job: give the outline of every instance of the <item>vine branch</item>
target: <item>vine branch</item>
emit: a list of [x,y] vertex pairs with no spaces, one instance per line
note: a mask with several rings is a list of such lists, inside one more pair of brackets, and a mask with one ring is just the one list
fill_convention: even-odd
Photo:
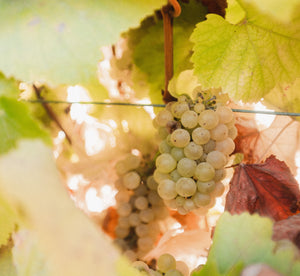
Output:
[[38,99],[39,100],[41,100],[41,103],[47,114],[55,123],[58,127],[60,129],[65,133],[65,136],[70,145],[72,145],[72,143],[71,138],[70,138],[65,130],[59,121],[55,113],[49,105],[48,103],[44,102],[44,98],[41,95],[41,90],[37,86],[33,84],[33,88]]
[[177,0],[169,0],[169,4],[163,7],[161,11],[163,19],[164,33],[164,45],[165,67],[165,84],[163,94],[163,100],[166,104],[167,103],[176,99],[169,93],[168,88],[169,81],[170,81],[173,75],[173,17],[175,17],[179,16],[181,12],[181,8]]

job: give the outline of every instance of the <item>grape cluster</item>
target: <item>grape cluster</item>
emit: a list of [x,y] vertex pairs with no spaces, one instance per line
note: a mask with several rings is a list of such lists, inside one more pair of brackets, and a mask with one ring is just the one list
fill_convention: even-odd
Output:
[[120,176],[115,185],[118,190],[116,196],[117,208],[117,212],[119,216],[117,227],[115,228],[116,242],[123,250],[125,255],[131,260],[139,259],[153,248],[158,238],[160,231],[158,221],[164,219],[169,216],[169,212],[163,201],[158,194],[156,190],[158,185],[151,174],[153,171],[140,157],[130,154],[117,163],[115,168],[118,175]]
[[232,110],[228,107],[216,102],[214,97],[205,98],[202,93],[198,93],[196,100],[192,100],[186,96],[180,96],[177,101],[168,103],[165,108],[159,112],[154,120],[154,125],[158,130],[159,136],[163,139],[159,146],[160,155],[156,158],[156,169],[154,172],[154,178],[158,184],[157,191],[160,196],[168,207],[175,209],[181,214],[186,214],[192,210],[196,210],[204,213],[215,204],[215,197],[223,195],[224,190],[224,186],[221,181],[225,176],[225,172],[224,167],[227,163],[230,154],[234,151],[235,145],[233,141],[237,134],[237,128],[234,126],[235,118]]
[[135,268],[145,273],[145,275],[156,276],[188,276],[189,274],[189,269],[187,265],[184,262],[180,261],[176,261],[174,257],[170,254],[167,253],[162,255],[157,259],[157,269],[148,268],[150,267],[145,263],[141,261],[137,261],[132,264]]

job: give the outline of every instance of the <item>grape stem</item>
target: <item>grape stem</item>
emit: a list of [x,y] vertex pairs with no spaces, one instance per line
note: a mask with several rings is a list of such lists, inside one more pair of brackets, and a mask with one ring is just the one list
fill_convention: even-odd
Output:
[[[44,102],[42,102],[42,105],[50,119],[53,120],[60,130],[61,129],[65,134],[65,136],[70,145],[72,145],[72,143],[71,139],[59,121],[55,113],[49,105],[48,103]],[[36,96],[38,99],[39,100],[44,101],[44,99],[41,95],[41,89],[37,87],[37,86],[33,84],[33,88],[35,92]]]
[[165,67],[165,85],[163,93],[163,101],[166,103],[176,100],[175,99],[168,91],[168,86],[169,82],[173,75],[173,17],[175,17],[179,16],[181,12],[181,8],[177,0],[169,0],[169,4],[165,6],[161,9],[162,17],[163,17],[164,35],[164,45]]

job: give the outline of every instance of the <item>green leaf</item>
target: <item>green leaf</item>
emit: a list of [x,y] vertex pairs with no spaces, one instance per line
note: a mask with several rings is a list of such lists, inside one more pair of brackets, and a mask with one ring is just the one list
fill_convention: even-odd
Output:
[[[229,274],[233,271],[238,271],[242,269],[242,265],[246,266],[250,264],[261,263],[265,263],[283,275],[297,275],[294,273],[300,273],[299,266],[300,262],[296,260],[294,244],[290,243],[290,246],[281,248],[272,239],[272,230],[273,222],[268,218],[264,218],[257,215],[252,215],[245,213],[233,216],[226,212],[220,218],[218,222],[214,233],[213,244],[210,250],[207,262],[203,269],[207,266],[210,267],[217,264],[219,275],[237,275],[235,274]],[[200,273],[195,275],[199,276],[205,275]]]
[[25,81],[36,81],[47,82],[54,85],[63,84],[78,84],[87,85],[96,81],[97,63],[101,58],[100,47],[115,42],[121,32],[138,25],[141,19],[166,3],[166,0],[144,0],[140,1],[130,0],[126,1],[120,0],[101,0],[97,1],[89,0],[84,1],[66,0],[62,1],[58,0],[48,1],[37,0],[21,1],[17,3],[5,0],[0,0],[0,23],[1,27],[0,34],[0,53],[6,53],[1,56],[0,67],[4,74]]
[[15,229],[17,222],[17,215],[13,208],[7,203],[1,195],[0,196],[0,248],[8,243],[10,237],[12,233]]
[[291,84],[279,85],[279,84],[273,89],[264,97],[264,104],[265,104],[270,107],[280,111],[289,112],[300,113],[300,92],[299,94],[300,86],[300,78],[297,78],[295,82]]
[[119,253],[99,227],[95,224],[80,210],[76,208],[74,203],[69,196],[64,186],[61,182],[61,177],[56,167],[53,157],[52,149],[48,147],[40,141],[36,140],[24,140],[19,143],[19,147],[15,150],[11,151],[7,154],[0,156],[0,184],[2,189],[13,198],[18,206],[22,206],[22,211],[27,223],[36,235],[38,241],[38,245],[49,264],[49,270],[52,275],[70,275],[74,276],[91,275],[116,275],[116,262],[119,257]]
[[[124,54],[122,58],[117,65],[121,69],[128,68],[132,73],[131,80],[134,84],[132,86],[135,90],[138,97],[144,97],[139,94],[145,95],[145,91],[149,95],[153,103],[162,103],[162,97],[161,90],[164,89],[164,44],[163,23],[161,19],[156,20],[152,18],[147,18],[139,28],[131,30],[123,36],[128,39],[128,49]],[[199,1],[193,0],[188,3],[180,2],[182,8],[182,12],[178,18],[174,18],[173,24],[174,54],[174,75],[177,76],[182,70],[191,69],[192,65],[190,61],[192,44],[188,39],[194,28],[196,23],[203,20],[206,13],[206,9]],[[128,82],[128,76],[124,76],[125,81]],[[139,87],[137,83],[141,85]]]
[[298,0],[288,0],[290,1],[282,0],[271,1],[269,0],[247,0],[244,2],[250,3],[250,2],[255,4],[261,11],[274,17],[284,22],[288,22],[292,19],[299,9],[300,5],[300,1]]
[[19,94],[19,85],[17,81],[11,78],[12,79],[7,79],[0,71],[0,97],[3,96],[15,98],[17,98]]
[[13,259],[12,254],[11,245],[7,245],[9,246],[2,246],[0,249],[0,276],[22,276],[18,274],[17,275],[16,269],[13,263]]
[[17,141],[22,138],[42,138],[46,143],[50,143],[50,139],[46,131],[42,130],[38,124],[31,116],[28,108],[25,104],[14,99],[4,97],[0,97],[0,154],[6,152],[12,148],[16,146]]
[[195,73],[204,87],[222,87],[224,92],[228,93],[231,97],[237,100],[252,101],[257,101],[267,93],[278,83],[291,82],[300,75],[300,56],[299,21],[296,20],[290,24],[284,24],[261,12],[253,6],[244,0],[237,1],[245,12],[246,16],[244,20],[236,25],[231,24],[218,15],[211,14],[207,15],[207,20],[198,24],[190,39],[194,42],[194,52],[192,59],[195,69]]

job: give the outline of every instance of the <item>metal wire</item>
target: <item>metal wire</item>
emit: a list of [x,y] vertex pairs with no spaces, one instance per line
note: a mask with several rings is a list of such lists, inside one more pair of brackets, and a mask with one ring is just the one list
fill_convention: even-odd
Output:
[[[133,103],[111,102],[86,101],[72,101],[52,100],[23,100],[23,101],[31,103],[38,103],[43,104],[41,103],[60,104],[92,104],[96,105],[115,106],[126,106],[145,107],[163,107],[167,106],[164,104],[155,104]],[[246,113],[252,113],[259,114],[272,115],[291,116],[300,117],[300,113],[286,112],[271,111],[259,110],[236,109],[235,109],[232,109],[233,112]]]

